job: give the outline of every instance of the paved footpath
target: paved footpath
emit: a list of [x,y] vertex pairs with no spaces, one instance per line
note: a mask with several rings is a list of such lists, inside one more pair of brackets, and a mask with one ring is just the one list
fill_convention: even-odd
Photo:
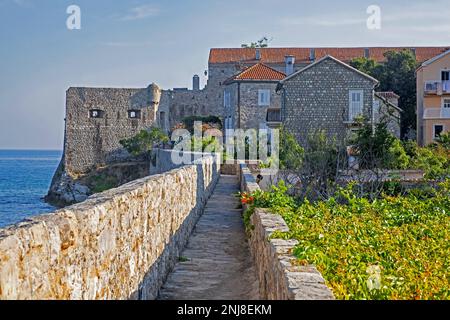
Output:
[[200,300],[227,299],[231,300],[240,299],[247,300],[258,299],[258,286],[252,260],[245,235],[241,209],[239,209],[239,199],[233,195],[239,191],[237,176],[222,175],[214,191],[205,208],[204,213],[199,220],[178,263],[161,289],[159,299],[166,300],[196,299]]

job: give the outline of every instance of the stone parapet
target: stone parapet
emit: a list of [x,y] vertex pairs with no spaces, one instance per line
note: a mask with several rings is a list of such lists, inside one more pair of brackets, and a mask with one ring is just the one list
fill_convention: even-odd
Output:
[[194,164],[185,166],[160,175],[151,176],[131,182],[120,187],[91,197],[84,202],[50,214],[38,216],[19,224],[0,231],[0,299],[155,299],[167,275],[178,259],[220,175],[220,162],[214,157],[208,156]]

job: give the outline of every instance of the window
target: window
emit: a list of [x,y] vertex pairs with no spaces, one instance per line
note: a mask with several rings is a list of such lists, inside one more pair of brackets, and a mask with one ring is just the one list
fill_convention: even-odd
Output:
[[104,111],[97,109],[92,109],[94,110],[90,110],[89,113],[90,118],[103,118],[104,114]]
[[434,134],[434,139],[438,138],[444,130],[444,126],[442,125],[434,125],[434,130],[433,128]]
[[224,91],[224,107],[226,108],[230,108],[231,106],[231,93],[225,90]]
[[269,106],[270,104],[270,90],[266,89],[262,89],[264,90],[258,90],[258,105],[261,106]]
[[350,90],[349,95],[349,121],[354,121],[355,118],[363,113],[363,90]]
[[450,110],[450,99],[443,99],[443,108],[449,110]]
[[449,81],[450,79],[450,71],[442,71],[441,74],[441,80],[444,81]]
[[128,113],[128,117],[131,119],[137,119],[141,118],[141,111],[139,110],[129,110]]
[[165,131],[166,129],[166,113],[164,112],[160,112],[160,125],[161,129]]

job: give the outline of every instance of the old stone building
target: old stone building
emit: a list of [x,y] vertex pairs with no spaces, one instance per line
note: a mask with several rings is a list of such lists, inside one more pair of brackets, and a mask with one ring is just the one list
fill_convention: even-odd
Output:
[[252,128],[265,128],[275,123],[280,123],[281,96],[276,93],[276,88],[279,81],[285,78],[285,73],[276,70],[261,63],[257,63],[241,72],[228,79],[224,83],[225,87],[224,92],[224,127],[228,129],[237,128],[247,129]]
[[289,131],[293,133],[301,144],[307,144],[308,136],[319,130],[324,130],[329,137],[342,141],[351,134],[358,116],[363,116],[374,121],[375,114],[373,110],[375,89],[379,82],[370,76],[359,71],[331,56],[325,57],[281,80],[277,89],[282,93],[282,118],[283,126]]

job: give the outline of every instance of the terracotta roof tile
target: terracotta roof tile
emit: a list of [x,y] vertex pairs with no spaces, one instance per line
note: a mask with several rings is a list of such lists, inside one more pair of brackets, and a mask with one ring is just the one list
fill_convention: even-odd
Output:
[[[209,63],[255,63],[259,62],[271,64],[283,64],[286,55],[293,55],[296,59],[296,63],[310,63],[310,48],[259,48],[261,55],[261,59],[256,61],[256,49],[252,48],[213,48],[210,52]],[[328,55],[332,56],[347,63],[353,59],[359,57],[365,57],[366,48],[360,47],[358,48],[315,48],[315,56],[316,60]],[[450,47],[416,47],[415,50],[416,57],[418,62],[423,62],[450,49]],[[384,55],[387,51],[400,51],[406,49],[410,50],[414,47],[371,47],[366,49],[368,49],[369,57],[381,62],[385,60]]]
[[263,80],[272,81],[278,81],[283,79],[287,76],[285,74],[270,67],[262,63],[258,63],[250,67],[249,67],[227,80],[227,82],[236,81],[243,81],[247,80],[254,81],[265,81]]
[[376,94],[384,98],[389,99],[396,98],[394,99],[398,99],[401,97],[392,91],[388,91],[386,92],[376,92]]

